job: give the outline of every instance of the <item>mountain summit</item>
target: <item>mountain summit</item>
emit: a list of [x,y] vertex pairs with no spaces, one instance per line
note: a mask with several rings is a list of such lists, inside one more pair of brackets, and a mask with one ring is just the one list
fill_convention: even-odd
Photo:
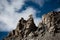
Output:
[[34,20],[31,14],[29,17],[31,17],[27,20],[23,20],[25,19],[23,18],[20,19],[16,29],[10,32],[6,38],[3,39],[6,40],[60,40],[60,12],[49,12],[48,14],[44,14],[42,17],[42,22],[39,23],[38,27],[35,25]]

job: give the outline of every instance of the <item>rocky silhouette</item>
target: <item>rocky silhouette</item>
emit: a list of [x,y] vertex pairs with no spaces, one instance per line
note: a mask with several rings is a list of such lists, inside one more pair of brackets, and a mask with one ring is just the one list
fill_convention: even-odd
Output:
[[19,21],[16,29],[10,32],[6,38],[3,39],[6,40],[60,40],[60,12],[49,12],[48,14],[44,14],[42,17],[42,21],[40,22],[38,26],[35,25],[34,20],[31,14],[29,17],[31,17],[27,20],[24,20],[24,18],[21,18]]

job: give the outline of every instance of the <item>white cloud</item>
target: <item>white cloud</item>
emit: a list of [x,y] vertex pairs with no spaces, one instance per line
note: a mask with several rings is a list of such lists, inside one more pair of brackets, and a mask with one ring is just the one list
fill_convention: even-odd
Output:
[[40,5],[42,7],[44,5],[45,1],[43,0],[33,0]]
[[[40,20],[41,22],[41,19],[40,18],[36,18],[35,16],[36,10],[35,10],[31,7],[29,7],[24,11],[22,13],[18,13],[14,11],[17,10],[21,8],[24,3],[24,0],[10,0],[12,1],[10,5],[8,4],[7,0],[0,0],[0,21],[4,23],[4,24],[1,24],[0,29],[0,31],[10,31],[14,29],[15,29],[19,19],[22,17],[27,20],[29,15],[32,14],[33,14],[35,20],[34,21],[37,26]],[[7,25],[3,26],[2,25],[6,24]]]
[[59,10],[60,12],[60,8],[58,8],[54,10],[58,12]]
[[25,0],[27,1],[31,1],[38,4],[38,6],[39,4],[41,8],[45,3],[45,2],[49,2],[51,0]]

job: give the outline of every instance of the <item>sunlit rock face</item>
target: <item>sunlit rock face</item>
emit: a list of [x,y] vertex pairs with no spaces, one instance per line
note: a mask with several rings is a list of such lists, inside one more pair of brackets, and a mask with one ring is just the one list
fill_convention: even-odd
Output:
[[6,40],[60,40],[60,12],[49,12],[48,14],[44,14],[42,17],[42,22],[39,23],[38,27],[35,25],[34,20],[31,14],[29,17],[31,17],[27,20],[26,20],[23,18],[20,19],[17,25],[17,28],[9,33],[7,37],[3,39]]

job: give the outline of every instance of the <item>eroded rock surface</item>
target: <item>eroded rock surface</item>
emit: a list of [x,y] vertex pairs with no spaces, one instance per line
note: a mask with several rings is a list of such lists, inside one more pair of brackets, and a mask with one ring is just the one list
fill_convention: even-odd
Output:
[[39,23],[38,27],[35,25],[34,20],[31,14],[30,17],[28,20],[24,20],[24,18],[22,18],[20,19],[16,29],[10,32],[6,38],[3,39],[6,40],[60,40],[60,12],[49,12],[48,14],[44,14],[42,17],[42,22]]

